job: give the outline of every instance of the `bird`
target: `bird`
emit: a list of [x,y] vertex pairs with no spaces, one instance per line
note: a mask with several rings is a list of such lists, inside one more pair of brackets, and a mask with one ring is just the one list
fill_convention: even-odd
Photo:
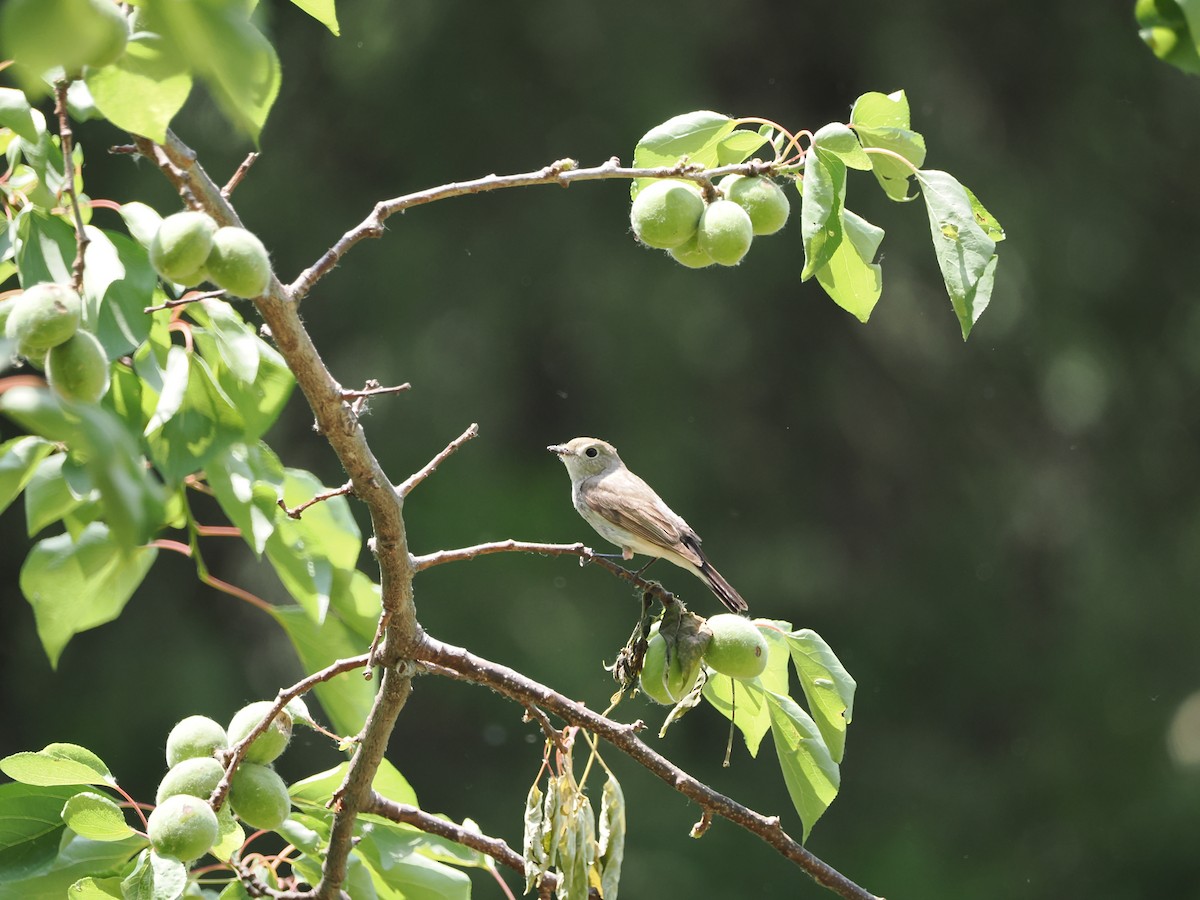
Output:
[[674,512],[645,481],[628,469],[612,445],[597,438],[577,437],[564,444],[551,445],[546,448],[557,455],[564,464],[572,481],[572,501],[576,510],[598,534],[622,549],[622,559],[631,559],[635,553],[652,557],[643,570],[656,558],[665,559],[698,576],[730,612],[740,613],[749,609],[746,601],[710,563],[701,548],[701,539],[682,517]]

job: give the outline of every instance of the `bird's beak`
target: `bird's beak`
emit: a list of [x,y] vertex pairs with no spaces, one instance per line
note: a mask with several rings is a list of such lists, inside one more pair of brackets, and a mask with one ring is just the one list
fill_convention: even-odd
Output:
[[568,449],[566,445],[561,444],[557,445],[550,445],[545,449],[561,457],[568,453]]

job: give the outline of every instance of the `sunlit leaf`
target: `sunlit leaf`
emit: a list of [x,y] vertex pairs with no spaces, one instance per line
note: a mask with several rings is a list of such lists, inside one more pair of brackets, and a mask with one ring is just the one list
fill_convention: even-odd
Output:
[[130,39],[125,52],[113,65],[87,71],[85,79],[95,104],[102,114],[116,126],[159,143],[165,142],[168,125],[187,99],[192,86],[192,78],[185,60],[161,35],[142,31]]
[[68,743],[53,743],[38,751],[20,752],[0,759],[0,771],[17,781],[26,784],[40,786],[94,784],[115,785],[115,780],[106,764],[93,752],[79,745]]
[[821,737],[816,724],[790,697],[768,692],[767,699],[771,720],[771,729],[777,755],[789,794],[803,824],[803,833],[806,840],[815,823],[836,797],[840,783],[840,773]]
[[126,821],[122,810],[111,798],[94,792],[85,791],[72,796],[63,807],[62,818],[66,825],[83,837],[106,842],[126,839],[135,833]]

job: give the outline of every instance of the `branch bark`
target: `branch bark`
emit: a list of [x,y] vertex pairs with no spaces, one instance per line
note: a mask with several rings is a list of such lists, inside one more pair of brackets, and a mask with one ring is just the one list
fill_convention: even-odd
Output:
[[676,766],[636,737],[637,725],[626,725],[607,718],[508,667],[483,659],[466,650],[437,640],[425,634],[416,649],[416,659],[455,671],[465,679],[484,685],[525,707],[536,705],[552,712],[567,722],[585,728],[623,752],[685,796],[699,804],[704,810],[720,816],[754,834],[798,866],[820,885],[849,900],[881,900],[806,849],[783,829],[777,816],[765,816],[718,792]]

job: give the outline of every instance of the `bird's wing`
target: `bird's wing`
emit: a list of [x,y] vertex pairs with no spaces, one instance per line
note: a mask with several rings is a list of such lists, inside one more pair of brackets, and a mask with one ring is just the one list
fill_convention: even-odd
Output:
[[[645,482],[630,473],[625,473],[627,478],[637,483],[627,483],[624,478],[604,478],[593,481],[581,492],[583,500],[592,511],[647,542],[669,549],[697,566],[703,565],[703,557],[699,550],[699,539],[685,521],[671,510]],[[631,495],[643,498],[643,502],[631,503],[629,499]]]

